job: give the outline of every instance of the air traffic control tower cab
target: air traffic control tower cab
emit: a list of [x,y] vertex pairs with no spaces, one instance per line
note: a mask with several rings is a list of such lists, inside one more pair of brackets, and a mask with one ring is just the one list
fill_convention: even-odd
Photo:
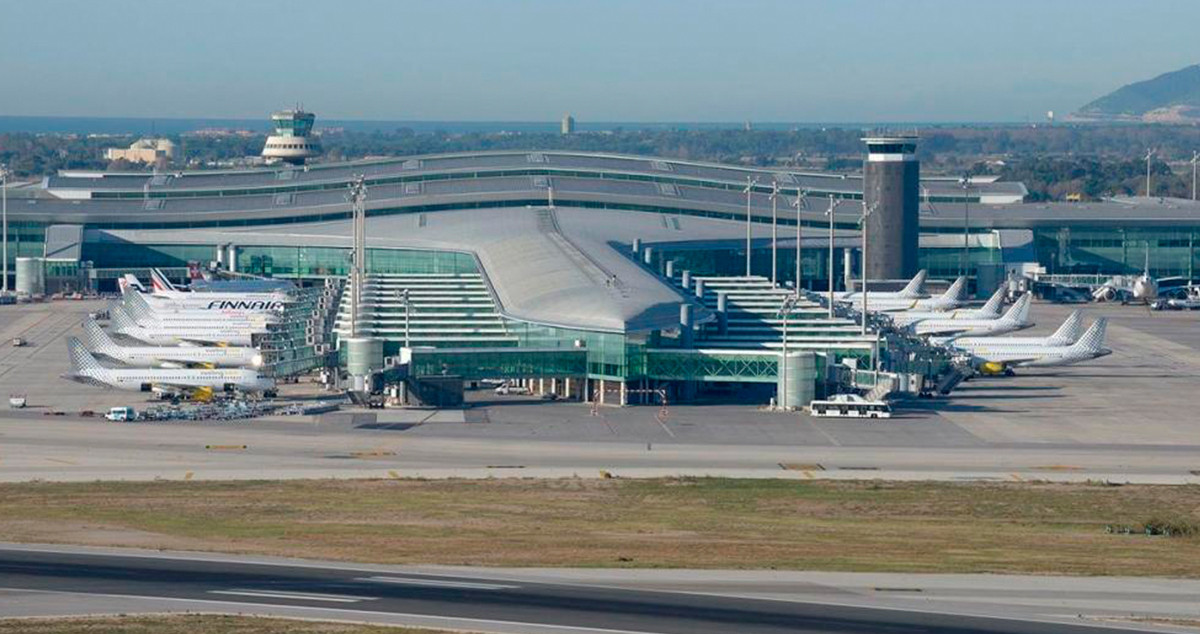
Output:
[[297,165],[303,164],[306,159],[319,155],[322,151],[319,142],[311,136],[316,114],[297,109],[274,112],[271,116],[274,132],[268,137],[261,155],[269,162],[284,162]]

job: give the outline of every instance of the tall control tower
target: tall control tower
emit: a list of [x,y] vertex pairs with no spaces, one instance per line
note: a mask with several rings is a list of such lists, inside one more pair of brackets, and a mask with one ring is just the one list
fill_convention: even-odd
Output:
[[915,155],[917,139],[915,135],[870,136],[863,139],[867,146],[867,155],[864,167],[864,200],[871,213],[868,218],[868,235],[871,243],[866,278],[871,280],[908,278],[916,274],[918,267],[919,213],[919,162]]
[[322,151],[319,143],[311,134],[315,119],[315,114],[304,111],[298,107],[296,109],[276,112],[271,115],[274,132],[267,139],[261,155],[270,162],[281,161],[298,165],[304,163],[306,159],[319,155]]

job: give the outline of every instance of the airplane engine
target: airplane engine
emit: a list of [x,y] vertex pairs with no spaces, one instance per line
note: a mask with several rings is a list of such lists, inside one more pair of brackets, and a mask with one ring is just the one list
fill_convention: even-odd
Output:
[[980,364],[978,368],[980,374],[987,376],[995,376],[1004,375],[1009,373],[1004,363],[987,361]]
[[150,383],[142,383],[140,386],[140,392],[153,392],[153,385]]
[[233,393],[236,389],[236,385],[232,383],[227,383],[223,385],[223,391],[226,393]]
[[1118,294],[1117,289],[1110,286],[1102,286],[1093,292],[1093,297],[1096,301],[1105,302],[1110,302],[1116,300]]

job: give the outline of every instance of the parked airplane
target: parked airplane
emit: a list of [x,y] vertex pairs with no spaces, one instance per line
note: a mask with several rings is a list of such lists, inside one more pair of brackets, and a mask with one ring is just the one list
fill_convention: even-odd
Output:
[[992,319],[999,318],[1002,313],[1003,301],[1007,290],[1005,286],[1000,286],[981,308],[962,308],[944,311],[913,310],[888,313],[895,326],[903,326],[924,319],[939,319],[943,318],[962,319]]
[[[869,291],[869,300],[877,298],[922,299],[930,296],[924,289],[927,276],[927,270],[921,269],[904,288],[899,291]],[[861,291],[836,293],[834,296],[836,301],[853,301],[857,298],[861,298]]]
[[908,329],[915,334],[941,336],[961,334],[984,335],[996,335],[1027,328],[1033,325],[1028,319],[1031,302],[1031,295],[1026,293],[1015,302],[1004,315],[996,319],[970,319],[936,318],[920,320],[909,325]]
[[[964,303],[963,296],[965,289],[966,281],[965,277],[959,277],[941,296],[918,299],[908,299],[888,296],[877,298],[874,293],[869,293],[867,300],[867,308],[873,312],[885,312],[915,310],[941,312],[957,308]],[[853,298],[841,301],[850,304],[854,307],[861,310],[863,303],[863,296],[857,295]]]
[[227,328],[220,325],[167,325],[154,323],[140,324],[127,314],[120,304],[113,302],[109,304],[109,313],[113,331],[152,345],[173,345],[181,343],[192,343],[212,345],[250,346],[252,332],[248,329]]
[[136,291],[144,293],[147,290],[136,276],[132,274],[126,273],[120,278],[118,278],[118,285],[121,292],[124,293],[127,288],[131,288]]
[[196,293],[179,290],[170,283],[163,274],[156,269],[152,269],[153,297],[159,300],[170,300],[181,308],[188,309],[264,311],[281,309],[288,294],[282,291],[260,292],[214,292]]
[[102,365],[76,337],[68,337],[67,344],[72,370],[65,378],[81,382],[122,389],[147,392],[153,391],[171,394],[210,394],[216,391],[272,394],[276,388],[273,379],[260,376],[257,371],[246,369],[186,369],[108,368]]
[[1149,252],[1147,249],[1143,274],[1134,279],[1131,283],[1127,282],[1127,278],[1115,277],[1092,291],[1092,298],[1097,301],[1114,301],[1119,299],[1123,302],[1149,303],[1158,298],[1159,290],[1158,282],[1149,275]]
[[83,340],[93,354],[103,356],[133,367],[184,367],[190,365],[209,367],[260,367],[263,362],[262,354],[256,349],[245,347],[202,346],[123,346],[118,344],[92,319],[83,324],[84,334]]
[[990,375],[1001,374],[1011,375],[1015,367],[1040,367],[1063,366],[1108,355],[1113,352],[1103,347],[1107,318],[1098,318],[1077,341],[1070,345],[1048,346],[1035,344],[992,346],[982,346],[971,349],[972,363],[981,373]]
[[1000,348],[1016,346],[1038,346],[1049,347],[1068,346],[1075,343],[1081,336],[1083,332],[1083,320],[1081,311],[1077,310],[1071,313],[1057,330],[1049,336],[1043,337],[962,337],[951,339],[947,344],[956,348],[969,351],[978,348]]
[[[258,327],[268,323],[277,323],[281,317],[273,310],[222,309],[217,301],[212,308],[197,308],[178,303],[173,300],[152,300],[154,296],[140,293],[127,286],[122,293],[125,311],[140,322],[153,321],[168,323],[208,323],[239,327],[244,325]],[[251,303],[251,305],[266,305],[263,303]]]

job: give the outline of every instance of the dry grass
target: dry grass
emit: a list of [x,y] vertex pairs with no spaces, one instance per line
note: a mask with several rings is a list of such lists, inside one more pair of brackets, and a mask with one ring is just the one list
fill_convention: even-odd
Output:
[[514,480],[71,483],[0,484],[0,540],[96,544],[251,553],[389,563],[503,566],[596,566],[789,569],[875,571],[1032,573],[1200,577],[1200,538],[1106,534],[1106,524],[1137,525],[1157,517],[1200,524],[1200,488],[1031,483],[906,483],[698,479],[635,481],[609,480]]
[[0,619],[0,634],[450,634],[442,631],[396,627],[244,616],[204,615],[151,615],[144,616],[14,619]]

